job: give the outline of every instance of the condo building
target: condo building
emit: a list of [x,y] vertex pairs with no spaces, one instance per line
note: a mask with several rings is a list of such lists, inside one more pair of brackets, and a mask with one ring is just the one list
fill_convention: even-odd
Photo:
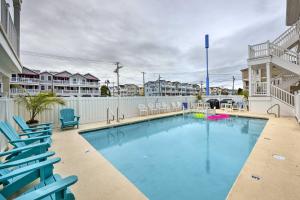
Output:
[[[119,85],[120,96],[140,96],[139,86],[138,86],[134,84],[125,84],[123,85]],[[116,86],[109,88],[112,96],[118,96],[118,87]]]
[[200,91],[200,86],[196,84],[182,83],[178,82],[174,82],[163,80],[159,80],[155,81],[150,81],[146,83],[145,84],[145,96],[189,96],[198,95]]
[[11,75],[10,84],[10,96],[29,95],[34,95],[40,92],[54,92],[58,96],[70,97],[71,96],[83,96],[89,97],[93,96],[95,97],[100,96],[99,88],[100,86],[100,80],[96,77],[88,73],[83,75],[78,73],[73,74],[67,71],[57,72],[51,72],[47,71],[41,72],[39,70],[35,70],[24,67],[23,66],[22,73],[14,74]]

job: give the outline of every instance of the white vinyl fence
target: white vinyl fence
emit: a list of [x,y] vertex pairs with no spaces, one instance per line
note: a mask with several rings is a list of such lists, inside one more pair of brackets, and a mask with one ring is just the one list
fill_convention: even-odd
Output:
[[[90,97],[70,97],[64,98],[66,104],[64,107],[74,108],[76,114],[80,116],[80,123],[83,124],[97,122],[102,121],[106,121],[107,111],[108,107],[112,115],[116,116],[117,108],[119,109],[120,116],[127,118],[135,117],[139,115],[138,104],[159,103],[164,102],[168,104],[172,102],[186,102],[190,105],[196,101],[196,97],[190,96],[187,97],[183,96],[175,96],[157,97],[153,96],[153,97]],[[22,104],[17,103],[14,99],[0,99],[0,120],[5,120],[10,122],[14,124],[12,117],[14,115],[22,115],[27,121],[29,118],[29,114]],[[59,127],[59,110],[63,107],[56,105],[50,109],[40,114],[37,119],[42,122],[53,122],[55,127]]]
[[[191,96],[187,97],[181,96],[174,96],[170,97],[165,97],[99,97],[72,97],[64,98],[66,104],[64,107],[67,107],[74,108],[76,114],[80,116],[80,123],[83,124],[104,121],[106,121],[107,117],[107,108],[109,108],[111,114],[116,116],[117,108],[119,108],[120,117],[124,116],[126,118],[135,117],[139,115],[138,104],[159,103],[164,102],[168,104],[172,102],[187,102],[189,106],[196,101],[196,97]],[[16,129],[17,127],[12,118],[13,115],[22,115],[27,121],[29,118],[29,113],[22,104],[17,103],[14,99],[0,98],[0,120],[4,120],[10,122]],[[63,107],[56,105],[50,109],[40,114],[37,118],[40,122],[53,122],[55,127],[59,127],[59,110]],[[0,151],[2,151],[6,148],[7,144],[6,140],[2,134],[0,134]]]
[[299,123],[300,123],[300,91],[296,94],[295,95],[295,116]]

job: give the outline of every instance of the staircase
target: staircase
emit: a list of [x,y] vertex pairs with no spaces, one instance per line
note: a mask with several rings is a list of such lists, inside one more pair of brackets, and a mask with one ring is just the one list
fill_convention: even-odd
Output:
[[295,95],[292,94],[276,86],[272,85],[271,86],[270,92],[272,97],[282,102],[291,107],[295,107]]
[[298,20],[295,24],[291,26],[283,33],[272,42],[272,43],[285,49],[290,49],[294,47],[296,45],[300,38],[299,39],[300,33],[300,20]]

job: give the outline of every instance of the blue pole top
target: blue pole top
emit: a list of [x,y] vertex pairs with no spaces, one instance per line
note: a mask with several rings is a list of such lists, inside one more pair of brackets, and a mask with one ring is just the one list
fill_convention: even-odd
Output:
[[205,48],[209,48],[209,35],[207,33],[205,36]]

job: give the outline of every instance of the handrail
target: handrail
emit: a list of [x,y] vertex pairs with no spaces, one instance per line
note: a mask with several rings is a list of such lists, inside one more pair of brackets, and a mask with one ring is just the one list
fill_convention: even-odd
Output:
[[[280,117],[280,105],[279,104],[276,104],[272,105],[269,109],[268,107],[267,113],[270,114],[274,114],[276,118],[279,117]],[[276,105],[278,107],[277,111],[277,115],[276,113],[271,113],[270,110],[275,107]]]
[[282,89],[271,84],[271,91],[270,91],[272,96],[284,102],[293,107],[295,106],[295,95],[292,94]]
[[[119,122],[119,107],[117,107],[117,122]],[[122,114],[122,118],[120,119],[124,120],[125,118],[125,117],[124,113],[120,113]]]
[[[114,115],[110,110],[108,106],[107,111],[107,124],[110,124],[111,121],[113,121],[114,121],[115,116]],[[111,120],[109,114],[111,114],[113,118],[112,120]]]
[[279,36],[271,43],[273,43],[279,46],[281,46],[291,38],[298,33],[299,35],[299,27],[298,29],[299,23],[299,19],[295,24],[290,27]]

